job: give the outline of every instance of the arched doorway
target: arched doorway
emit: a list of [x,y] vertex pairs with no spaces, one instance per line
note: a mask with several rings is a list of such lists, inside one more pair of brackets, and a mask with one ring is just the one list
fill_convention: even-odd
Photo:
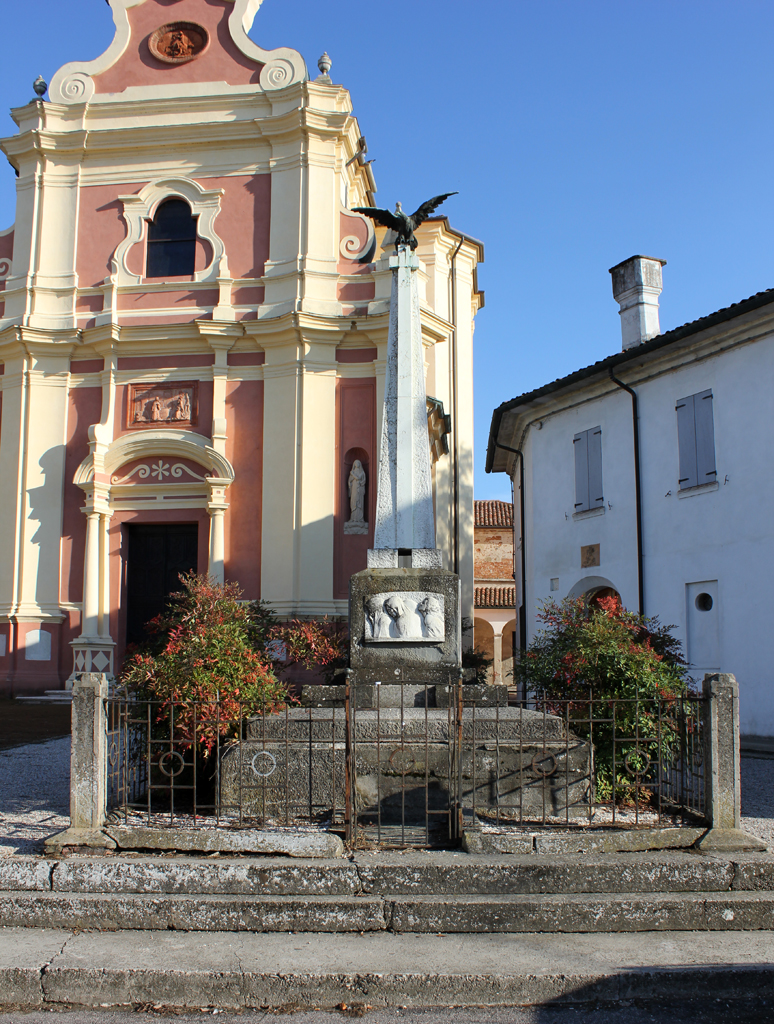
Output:
[[492,662],[487,671],[487,682],[491,684],[495,675],[495,635],[493,627],[486,619],[480,618],[474,618],[474,649],[481,652]]
[[566,598],[571,599],[583,598],[590,606],[604,597],[616,597],[623,606],[621,594],[614,582],[606,578],[597,576],[587,576],[578,580],[568,593]]
[[[128,577],[140,598],[131,628],[135,640],[145,611],[142,599],[142,557],[136,556],[134,569],[127,564],[133,550],[132,531],[143,526],[152,550],[145,552],[144,560],[158,577],[155,598],[157,604],[169,590],[169,580],[180,569],[197,569],[221,583],[224,577],[226,493],[235,476],[232,464],[201,435],[186,429],[152,428],[122,435],[109,444],[97,444],[75,473],[74,482],[84,491],[87,522],[81,635],[71,643],[74,656],[73,673],[97,671],[113,674],[116,649],[121,654],[127,637]],[[161,576],[153,562],[153,550],[162,552]]]

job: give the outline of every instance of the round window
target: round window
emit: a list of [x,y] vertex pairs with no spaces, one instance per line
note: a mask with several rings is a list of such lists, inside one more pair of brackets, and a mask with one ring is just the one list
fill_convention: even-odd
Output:
[[707,612],[713,608],[713,599],[709,593],[700,593],[695,600],[695,605],[698,610]]

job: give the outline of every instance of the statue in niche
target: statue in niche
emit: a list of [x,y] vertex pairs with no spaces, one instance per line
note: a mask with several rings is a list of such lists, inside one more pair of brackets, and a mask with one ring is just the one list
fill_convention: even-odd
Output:
[[434,597],[428,595],[418,604],[417,609],[422,617],[425,635],[431,639],[444,639],[445,633],[445,626],[443,613],[439,601]]
[[406,637],[409,633],[409,623],[406,608],[403,602],[397,595],[393,594],[385,600],[383,606],[384,610],[393,622],[391,633],[401,638]]
[[344,532],[348,534],[366,534],[369,526],[365,520],[366,473],[360,460],[354,460],[348,479],[348,491],[350,507],[350,518],[344,525]]
[[372,638],[376,640],[389,637],[391,621],[385,611],[383,598],[379,596],[374,596],[367,600],[365,606],[365,612],[371,631]]

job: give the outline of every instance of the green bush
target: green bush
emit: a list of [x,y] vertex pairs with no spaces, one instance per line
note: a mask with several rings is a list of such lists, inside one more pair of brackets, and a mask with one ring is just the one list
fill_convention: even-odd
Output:
[[624,802],[645,799],[648,786],[654,784],[657,759],[678,761],[687,730],[695,727],[691,720],[685,720],[683,698],[692,695],[680,643],[671,633],[673,626],[662,626],[657,617],[648,618],[623,609],[617,598],[602,598],[590,608],[583,599],[545,602],[537,616],[543,625],[515,669],[516,676],[541,708],[567,719],[572,733],[593,743],[597,799]]
[[119,680],[138,699],[156,703],[157,722],[168,722],[174,708],[175,736],[183,746],[191,746],[196,742],[204,756],[208,756],[221,736],[228,734],[240,716],[271,713],[283,707],[288,697],[286,686],[278,679],[269,656],[255,646],[256,633],[250,606],[240,601],[241,589],[235,584],[218,584],[205,576],[190,574],[181,577],[182,590],[170,596],[167,610],[148,624],[149,641],[137,650],[128,653]]
[[209,577],[192,573],[181,576],[181,590],[170,596],[165,612],[147,624],[148,641],[127,653],[119,680],[136,698],[156,704],[156,725],[168,725],[174,712],[175,739],[184,747],[198,746],[197,752],[208,758],[220,737],[235,734],[239,718],[276,713],[292,701],[281,673],[297,663],[306,668],[325,670],[342,657],[341,632],[325,621],[278,623],[274,612],[266,602],[243,602],[241,588],[235,583],[217,584]]

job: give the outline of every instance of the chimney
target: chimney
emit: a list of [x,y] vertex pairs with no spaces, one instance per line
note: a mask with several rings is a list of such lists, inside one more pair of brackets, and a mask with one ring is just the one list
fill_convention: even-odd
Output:
[[662,290],[662,268],[667,261],[643,256],[633,256],[610,269],[614,296],[620,307],[622,338],[622,350],[628,350],[660,334],[658,298]]

